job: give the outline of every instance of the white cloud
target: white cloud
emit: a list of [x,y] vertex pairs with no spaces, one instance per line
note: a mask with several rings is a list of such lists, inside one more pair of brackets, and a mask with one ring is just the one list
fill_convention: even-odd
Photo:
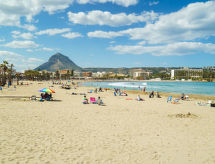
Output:
[[21,25],[21,18],[23,17],[25,18],[25,22],[33,22],[33,17],[43,11],[48,13],[51,14],[55,13],[56,11],[63,10],[67,8],[72,4],[76,2],[80,4],[93,3],[103,3],[110,2],[114,4],[121,5],[126,7],[137,4],[138,0],[1,0],[0,3],[0,25],[7,26],[15,26],[29,29],[30,31],[34,29],[33,25]]
[[141,45],[144,45],[148,42],[144,41],[142,41],[137,44]]
[[111,31],[111,32],[97,31],[93,31],[95,32],[89,32],[88,35],[87,33],[88,37],[102,38],[106,38],[110,39],[111,38],[123,36],[125,34],[122,32],[117,32]]
[[16,38],[30,39],[32,39],[36,37],[31,33],[22,33],[18,31],[12,31],[11,33],[13,34],[12,37],[18,39]]
[[26,49],[27,52],[33,52],[33,50],[31,49]]
[[159,3],[159,1],[151,1],[153,2],[149,2],[149,6],[158,5]]
[[[148,23],[145,27],[139,28],[131,28],[127,30],[119,31],[111,31],[107,32],[101,31],[98,33],[109,35],[105,37],[106,38],[111,38],[119,36],[128,35],[130,36],[130,39],[137,40],[143,40],[148,41],[146,42],[150,44],[167,43],[189,41],[193,41],[197,39],[206,39],[210,37],[215,36],[215,1],[210,1],[203,3],[204,2],[195,3],[191,4],[184,8],[176,12],[164,15],[159,16],[159,19],[154,23]],[[104,38],[102,35],[96,35],[98,31],[88,33],[88,37],[99,37]]]
[[45,51],[53,51],[55,50],[51,48],[43,47],[42,50]]
[[35,33],[37,35],[45,35],[43,34],[52,35],[50,36],[63,33],[68,32],[72,31],[71,30],[70,28],[63,28],[61,29],[55,28],[51,29],[48,29],[40,31]]
[[130,35],[132,39],[142,39],[146,40],[150,43],[169,43],[177,41],[192,41],[196,39],[205,39],[211,36],[215,36],[215,1],[209,1],[205,3],[201,2],[202,3],[194,3],[189,5],[185,8],[173,13],[165,15],[160,16],[158,21],[153,24],[147,24],[144,28],[140,28],[130,29],[124,32]]
[[28,58],[26,61],[30,63],[40,62],[44,62],[43,61],[42,59],[34,58]]
[[62,34],[61,36],[69,39],[73,39],[79,37],[83,37],[80,33],[72,32],[68,32],[70,33]]
[[8,59],[7,60],[11,58],[18,57],[22,56],[18,54],[13,52],[7,51],[0,51],[0,57],[6,59],[4,60]]
[[136,5],[138,2],[138,0],[78,0],[76,1],[81,4],[92,3],[96,3],[94,2],[101,3],[105,3],[110,2],[114,4],[120,5],[126,7],[133,5]]
[[27,58],[29,57],[23,57],[25,56],[9,51],[0,51],[0,57],[2,61],[5,60],[9,62],[9,64],[14,64],[14,68],[18,70],[19,71],[23,71],[29,69],[33,69],[43,62],[44,62],[43,60],[36,58],[31,58],[33,57]]
[[134,23],[143,22],[150,22],[155,20],[158,18],[158,14],[154,13],[153,11],[151,12],[144,12],[140,15],[137,15],[133,13],[128,15],[125,13],[113,14],[107,11],[94,10],[87,13],[81,12],[76,13],[68,12],[68,14],[69,20],[75,24],[90,25],[106,25],[115,27],[119,26],[130,25]]
[[4,44],[5,47],[16,48],[35,48],[39,47],[39,45],[32,41],[14,41]]
[[20,27],[29,31],[35,31],[37,29],[34,25],[30,24],[23,24],[25,25],[21,25]]
[[215,54],[215,44],[209,43],[203,44],[205,43],[195,42],[176,42],[178,43],[173,43],[165,45],[150,46],[146,46],[136,45],[135,46],[123,45],[112,46],[107,49],[112,50],[119,54],[130,54],[139,55],[150,54],[154,56],[177,56],[190,55],[194,54],[201,53]]

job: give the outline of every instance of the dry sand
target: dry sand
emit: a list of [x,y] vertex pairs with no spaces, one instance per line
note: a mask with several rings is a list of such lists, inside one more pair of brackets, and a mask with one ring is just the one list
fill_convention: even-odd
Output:
[[[38,90],[42,88],[51,86],[53,84],[43,81],[41,85],[36,82],[27,86],[20,86],[15,89],[4,89],[0,94],[0,163],[4,164],[17,163],[27,163],[31,164],[40,163],[62,164],[60,163],[107,164],[179,164],[215,164],[215,108],[207,106],[199,106],[196,104],[198,100],[182,101],[178,104],[167,103],[165,97],[158,99],[156,98],[150,99],[145,95],[141,95],[146,101],[126,100],[126,98],[136,99],[137,94],[129,94],[128,97],[120,96],[114,97],[112,91],[98,93],[86,93],[90,89],[86,87],[80,87],[77,89],[65,90],[56,85],[52,89],[57,92],[53,94],[55,101],[46,102],[32,101],[20,97],[35,95],[40,96]],[[71,95],[72,92],[83,93],[87,94],[88,99],[90,96],[101,97],[106,106],[99,106],[96,104],[81,104],[83,95]]]

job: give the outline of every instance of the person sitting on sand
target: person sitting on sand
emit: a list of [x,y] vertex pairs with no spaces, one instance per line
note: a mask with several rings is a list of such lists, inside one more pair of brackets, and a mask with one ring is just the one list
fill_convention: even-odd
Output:
[[185,96],[183,92],[180,98],[182,99],[180,100],[183,100],[185,99]]
[[137,101],[143,101],[143,100],[140,96],[139,94],[137,97]]
[[88,100],[85,95],[83,99],[83,104],[88,104]]
[[40,101],[44,101],[45,99],[45,97],[44,93],[41,93],[41,96]]
[[128,96],[128,95],[125,90],[121,95],[124,96]]
[[156,96],[157,98],[161,98],[160,94],[158,93],[160,92],[156,92]]
[[103,92],[102,88],[100,86],[99,91],[99,92]]
[[96,102],[98,105],[103,105],[104,104],[100,97],[98,97],[98,100],[97,98]]
[[154,98],[154,91],[152,91],[149,96],[149,98]]
[[189,100],[189,96],[187,95],[185,95],[185,100]]

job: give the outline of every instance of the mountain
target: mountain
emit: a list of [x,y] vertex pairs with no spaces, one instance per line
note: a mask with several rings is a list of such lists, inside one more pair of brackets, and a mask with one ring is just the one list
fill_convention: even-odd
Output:
[[82,70],[82,68],[78,66],[66,56],[65,56],[60,53],[56,53],[56,54],[50,57],[48,61],[48,62],[45,63],[34,69],[37,70],[41,70],[54,71],[52,72],[59,70],[67,69],[78,70],[78,71]]

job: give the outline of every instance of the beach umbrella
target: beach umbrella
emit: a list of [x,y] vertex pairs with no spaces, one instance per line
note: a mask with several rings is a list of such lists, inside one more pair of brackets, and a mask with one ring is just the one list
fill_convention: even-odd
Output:
[[43,92],[50,93],[54,93],[56,92],[49,88],[44,88],[38,91]]

